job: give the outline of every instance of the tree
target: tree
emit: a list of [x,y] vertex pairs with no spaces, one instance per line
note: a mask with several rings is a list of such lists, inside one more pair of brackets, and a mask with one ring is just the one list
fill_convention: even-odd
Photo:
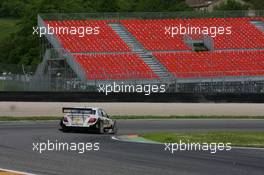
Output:
[[137,11],[150,12],[156,12],[173,11],[182,11],[191,10],[191,8],[186,5],[184,0],[172,0],[168,1],[160,0],[139,0],[138,4],[136,8]]
[[225,1],[221,3],[213,9],[216,10],[225,10],[223,11],[228,10],[248,10],[249,8],[249,6],[245,4],[241,4],[241,3],[235,0],[229,0]]
[[5,0],[7,1],[2,1],[0,5],[0,17],[21,17],[23,12],[25,9],[26,3],[25,5],[25,0],[24,1],[16,0]]
[[246,2],[251,4],[251,6],[250,7],[257,10],[263,10],[264,8],[264,1],[262,0],[243,0]]

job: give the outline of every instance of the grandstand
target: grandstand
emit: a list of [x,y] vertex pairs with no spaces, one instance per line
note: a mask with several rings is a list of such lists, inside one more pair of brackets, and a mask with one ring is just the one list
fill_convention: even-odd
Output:
[[[107,83],[115,81],[130,84],[166,84],[169,92],[264,92],[264,20],[263,13],[250,13],[244,12],[239,15],[219,16],[219,17],[207,15],[194,17],[189,17],[182,14],[165,15],[161,13],[137,15],[103,14],[103,16],[96,14],[39,14],[38,19],[38,27],[74,27],[89,26],[93,28],[99,27],[99,33],[80,36],[72,34],[46,34],[42,37],[43,61],[38,67],[34,77],[35,83],[34,88],[53,90],[55,86],[62,90],[95,90],[97,85],[101,83]],[[215,26],[232,27],[232,35],[218,35],[214,37],[203,34],[189,34],[172,36],[165,34],[164,26],[179,26],[180,24],[188,26],[205,27],[209,28]]]

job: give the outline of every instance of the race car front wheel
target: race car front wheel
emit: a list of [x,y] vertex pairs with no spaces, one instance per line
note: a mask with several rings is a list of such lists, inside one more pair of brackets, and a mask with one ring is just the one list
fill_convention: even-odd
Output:
[[115,120],[114,123],[111,129],[112,130],[111,134],[116,134],[117,132],[117,125]]

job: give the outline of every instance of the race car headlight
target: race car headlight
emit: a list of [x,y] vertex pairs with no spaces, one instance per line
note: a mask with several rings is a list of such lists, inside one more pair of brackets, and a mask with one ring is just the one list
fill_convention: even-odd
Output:
[[92,123],[96,122],[97,119],[95,118],[89,118],[88,123]]

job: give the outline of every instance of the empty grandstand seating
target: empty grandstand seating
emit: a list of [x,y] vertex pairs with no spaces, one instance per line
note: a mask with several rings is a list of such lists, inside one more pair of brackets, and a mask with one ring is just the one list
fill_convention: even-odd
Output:
[[[202,19],[173,19],[151,20],[121,20],[121,23],[127,28],[130,33],[132,33],[139,42],[142,43],[147,50],[155,51],[160,50],[190,50],[191,48],[184,42],[183,35],[176,35],[173,37],[165,33],[165,27],[179,27],[181,23],[182,26],[197,27],[203,28],[204,27],[210,28],[211,27],[231,27],[232,34],[228,35],[218,35],[213,38],[214,42],[214,47],[217,49],[257,48],[264,48],[264,33],[255,27],[250,21],[254,19],[260,20],[264,18],[204,18]],[[192,39],[203,38],[203,36],[191,35]]]
[[[121,20],[121,22],[136,39],[148,50],[179,50],[191,50],[191,47],[190,47],[184,43],[183,36],[178,35],[172,38],[170,35],[165,35],[165,26],[169,24],[174,24],[169,22],[171,21],[169,20]],[[175,20],[174,25],[176,21],[179,22],[177,21],[179,20]]]
[[104,20],[65,20],[61,21],[45,21],[46,24],[49,24],[49,26],[58,28],[61,27],[77,27],[75,28],[82,27],[99,27],[99,34],[91,34],[87,35],[87,34],[82,37],[80,37],[77,35],[71,35],[70,33],[66,34],[64,32],[64,34],[57,32],[56,35],[64,48],[71,52],[121,52],[130,51],[130,49],[122,39],[114,32],[110,26],[108,26],[108,21]]
[[[161,50],[191,50],[191,47],[184,42],[184,35],[176,35],[173,37],[165,33],[165,26],[170,27],[182,25],[182,26],[209,27],[231,27],[232,35],[217,35],[214,39],[213,37],[215,49],[260,48],[264,48],[264,33],[255,27],[254,24],[250,23],[251,20],[263,20],[263,18],[204,18],[202,19],[173,19],[151,20],[122,20],[120,21],[135,38],[148,50],[156,51]],[[79,27],[81,26],[100,27],[100,34],[96,35],[85,35],[83,38],[76,35],[66,34],[57,34],[58,39],[61,41],[62,46],[71,52],[122,52],[131,51],[127,45],[112,29],[108,24],[111,21],[105,20],[65,20],[61,21],[44,21],[52,27]],[[203,36],[189,35],[194,39],[203,38]]]
[[76,56],[75,54],[75,59],[81,64],[85,71],[87,76],[87,79],[92,80],[107,80],[111,79],[118,80],[141,79],[153,79],[158,78],[146,64],[140,59],[138,55],[134,54],[77,54]]
[[[132,34],[139,43],[143,45],[145,49],[151,51],[160,63],[166,67],[168,71],[175,75],[178,78],[213,77],[236,76],[264,76],[264,45],[264,33],[251,23],[251,20],[260,20],[264,21],[264,18],[204,18],[202,19],[158,19],[153,20],[131,19],[118,21]],[[53,27],[78,27],[83,26],[100,27],[100,34],[96,35],[86,35],[80,38],[78,35],[64,34],[55,34],[62,47],[72,53],[77,62],[81,65],[85,72],[88,80],[122,80],[145,79],[155,79],[159,78],[143,60],[138,52],[133,52],[121,38],[108,24],[113,21],[105,20],[64,20],[60,21],[50,20],[44,22]],[[232,34],[228,35],[218,35],[212,38],[215,50],[207,52],[196,52],[192,51],[193,48],[186,43],[183,35],[172,36],[165,33],[165,27],[179,26],[179,24],[185,26],[208,27],[231,27]],[[203,38],[203,35],[187,35],[194,40],[199,40]],[[116,52],[114,53],[106,53],[108,52]]]
[[160,53],[153,53],[156,57],[167,69],[169,71],[179,78],[194,78],[198,77],[202,78],[211,77],[237,76],[264,76],[264,50],[260,51],[226,51],[204,52],[190,52]]
[[214,44],[216,49],[231,49],[236,48],[234,49],[253,48],[264,48],[264,33],[258,29],[251,23],[249,22],[253,19],[249,18],[216,18],[211,24],[211,25],[215,25],[216,24],[220,26],[231,26],[232,28],[232,34],[227,36],[225,35],[217,35],[214,39]]

